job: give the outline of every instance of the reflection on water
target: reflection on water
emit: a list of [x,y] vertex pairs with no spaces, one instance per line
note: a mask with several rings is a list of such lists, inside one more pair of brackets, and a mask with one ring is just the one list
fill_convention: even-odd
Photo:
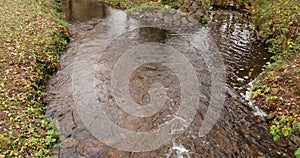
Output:
[[260,73],[263,66],[268,61],[272,54],[268,53],[265,46],[256,41],[254,37],[254,32],[252,29],[252,25],[245,15],[240,14],[242,13],[235,12],[215,11],[213,15],[213,20],[210,25],[211,29],[211,33],[215,40],[222,54],[225,59],[225,63],[230,66],[227,67],[228,71],[228,76],[229,84],[234,87],[239,87],[243,86],[248,83],[253,79]]
[[77,23],[82,22],[86,22],[95,18],[99,19],[103,19],[110,15],[109,6],[108,6],[103,2],[98,1],[100,0],[67,0],[63,1],[63,13],[67,14],[66,15],[66,19],[67,21],[71,21]]

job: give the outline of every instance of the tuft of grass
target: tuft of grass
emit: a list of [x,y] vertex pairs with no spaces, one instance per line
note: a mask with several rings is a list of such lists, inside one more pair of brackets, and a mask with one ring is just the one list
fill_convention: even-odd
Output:
[[60,6],[56,0],[49,0],[45,1],[41,0],[22,0],[0,0],[1,9],[0,10],[0,109],[0,157],[45,157],[50,154],[51,149],[58,141],[58,134],[54,129],[53,124],[51,119],[45,116],[45,112],[46,108],[42,101],[42,99],[45,94],[45,83],[52,73],[56,71],[59,60],[59,51],[63,50],[67,44],[67,42],[62,32],[67,24],[60,19],[60,15],[58,11]]

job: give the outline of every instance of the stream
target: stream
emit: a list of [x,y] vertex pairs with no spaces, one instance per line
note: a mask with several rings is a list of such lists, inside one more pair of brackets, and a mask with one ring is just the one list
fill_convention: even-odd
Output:
[[[156,8],[142,9],[139,14],[128,14],[123,11],[115,9],[104,3],[94,0],[63,1],[63,12],[71,26],[72,37],[67,50],[61,54],[61,68],[49,81],[45,101],[48,105],[47,116],[54,118],[56,127],[60,133],[61,145],[53,149],[53,153],[59,157],[79,157],[148,158],[153,157],[188,158],[211,157],[278,157],[276,151],[284,150],[284,145],[274,143],[263,117],[258,114],[254,107],[249,106],[244,97],[249,83],[259,74],[271,55],[267,52],[265,47],[255,40],[250,21],[247,16],[235,11],[214,11],[211,16],[212,22],[205,27],[173,10],[167,11]],[[150,17],[156,12],[163,17]]]

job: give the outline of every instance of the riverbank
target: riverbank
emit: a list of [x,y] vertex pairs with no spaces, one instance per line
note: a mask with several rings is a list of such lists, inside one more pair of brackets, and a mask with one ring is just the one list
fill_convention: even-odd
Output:
[[275,54],[272,58],[271,64],[266,66],[264,71],[258,76],[254,85],[252,97],[256,100],[256,104],[269,114],[270,132],[273,135],[274,141],[278,142],[282,145],[296,150],[295,154],[296,158],[300,157],[300,82],[300,18],[300,6],[298,0],[287,0],[285,1],[273,0],[271,1],[263,1],[257,2],[253,14],[254,23],[258,32],[258,36],[262,41],[267,43],[270,47],[269,51]]
[[45,94],[44,91],[47,80],[59,67],[59,52],[63,50],[67,44],[63,31],[67,29],[67,25],[64,21],[60,20],[60,13],[59,15],[60,6],[56,0],[43,1],[39,0],[35,1],[25,0],[23,1],[12,0],[8,1],[1,1],[0,20],[1,18],[0,31],[0,68],[1,66],[0,76],[0,157],[45,157],[49,154],[54,144],[58,143],[58,133],[54,130],[52,120],[46,117],[45,113],[46,107],[41,100]]

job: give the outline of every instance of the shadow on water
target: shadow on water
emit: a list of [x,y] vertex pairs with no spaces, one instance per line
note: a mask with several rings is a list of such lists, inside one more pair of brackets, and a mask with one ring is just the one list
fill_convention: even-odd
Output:
[[[60,157],[133,157],[137,158],[160,157],[257,157],[277,157],[276,152],[285,148],[273,143],[272,139],[268,132],[268,127],[260,116],[255,116],[252,109],[246,103],[242,102],[239,93],[245,91],[243,87],[259,74],[263,66],[268,60],[270,56],[266,51],[264,47],[255,41],[249,20],[238,12],[226,11],[214,12],[213,21],[207,28],[201,28],[200,34],[204,35],[209,32],[215,42],[218,46],[227,68],[227,78],[228,88],[230,92],[227,96],[221,116],[211,131],[203,137],[198,137],[198,131],[207,108],[210,97],[211,74],[207,69],[204,55],[183,38],[187,33],[162,28],[150,27],[140,27],[138,22],[132,19],[124,12],[114,15],[118,11],[102,2],[90,0],[63,1],[63,10],[68,21],[72,24],[71,29],[73,36],[68,49],[61,57],[62,68],[50,81],[48,87],[48,94],[45,100],[48,105],[47,115],[57,120],[62,142],[60,146],[52,151]],[[149,92],[153,83],[159,82],[167,89],[166,93],[170,100],[166,102],[159,112],[149,117],[134,117],[119,108],[114,97],[110,93],[112,87],[110,83],[111,77],[110,73],[122,54],[129,51],[139,45],[148,42],[155,42],[170,45],[180,51],[194,66],[200,85],[200,90],[204,107],[199,108],[194,119],[184,133],[173,139],[167,144],[156,150],[145,152],[125,152],[108,146],[95,137],[83,124],[75,107],[74,88],[74,79],[83,78],[90,74],[88,69],[74,77],[73,71],[75,66],[87,67],[91,64],[97,64],[96,71],[92,73],[96,81],[93,88],[99,102],[104,108],[110,120],[122,128],[140,132],[154,130],[159,126],[170,120],[169,116],[175,113],[180,105],[180,98],[181,88],[176,74],[162,63],[147,63],[134,70],[129,79],[129,92],[134,101],[142,105],[151,101]],[[92,93],[87,93],[80,97],[84,100],[95,100]],[[82,85],[90,85],[90,81],[83,81]],[[103,20],[110,16],[109,20]]]
[[62,9],[64,14],[65,12],[66,20],[68,21],[72,21],[72,23],[75,23],[86,22],[93,19],[97,18],[98,19],[102,19],[106,18],[110,14],[107,7],[103,2],[99,2],[98,0],[65,0],[63,2]]

